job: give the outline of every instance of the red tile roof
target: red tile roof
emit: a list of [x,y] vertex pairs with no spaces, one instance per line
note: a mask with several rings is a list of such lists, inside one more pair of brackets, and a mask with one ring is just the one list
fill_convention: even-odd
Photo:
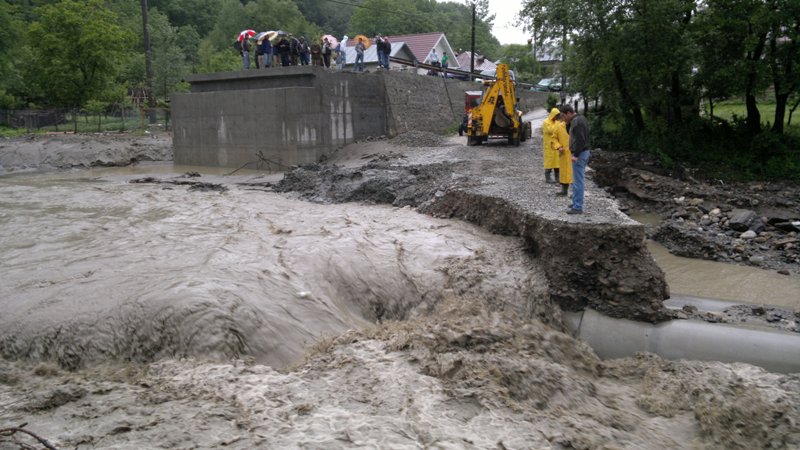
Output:
[[437,44],[444,34],[443,32],[432,32],[428,33],[404,35],[391,36],[393,35],[388,35],[390,42],[398,41],[399,42],[405,42],[418,61],[422,62],[427,58],[433,47]]
[[[496,68],[496,64],[486,58],[482,55],[475,53],[475,59],[474,66],[476,71],[489,70]],[[456,57],[461,67],[465,70],[469,71],[470,66],[471,62],[471,52],[467,51],[464,51]]]

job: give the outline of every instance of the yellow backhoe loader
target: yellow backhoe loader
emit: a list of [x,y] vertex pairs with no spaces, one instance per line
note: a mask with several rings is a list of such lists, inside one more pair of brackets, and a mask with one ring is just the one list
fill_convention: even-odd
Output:
[[471,109],[468,115],[466,129],[468,146],[478,145],[490,138],[506,138],[509,145],[519,146],[520,142],[530,138],[531,131],[529,122],[522,122],[522,112],[517,110],[516,106],[519,100],[516,96],[514,82],[511,77],[508,65],[504,64],[499,64],[496,69],[496,78],[492,80],[485,80],[480,104]]

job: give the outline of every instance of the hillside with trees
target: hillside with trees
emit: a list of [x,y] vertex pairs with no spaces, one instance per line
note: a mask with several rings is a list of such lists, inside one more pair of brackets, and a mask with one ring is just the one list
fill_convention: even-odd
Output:
[[[123,102],[129,91],[146,88],[146,71],[142,5],[146,3],[151,58],[153,94],[160,103],[166,102],[170,93],[186,89],[181,80],[188,74],[235,70],[241,68],[241,59],[231,45],[241,30],[251,28],[259,31],[282,30],[317,40],[321,35],[392,34],[444,31],[454,48],[470,49],[471,9],[467,4],[428,0],[55,0],[8,0],[0,4],[0,109],[33,108],[51,108],[80,109],[92,104]],[[477,0],[478,22],[476,28],[476,48],[493,59],[500,56],[500,44],[491,33],[493,16],[488,13],[488,0]]]

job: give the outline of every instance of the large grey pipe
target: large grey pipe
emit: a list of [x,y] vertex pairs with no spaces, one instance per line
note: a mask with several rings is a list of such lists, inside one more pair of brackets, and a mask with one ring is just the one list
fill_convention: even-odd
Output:
[[646,323],[608,317],[592,310],[577,312],[564,312],[565,323],[572,333],[589,344],[601,358],[616,358],[630,356],[641,351],[651,352],[668,359],[686,359],[727,362],[743,362],[762,367],[772,372],[787,373],[800,373],[800,334],[771,329],[758,329],[726,324],[718,324],[695,320],[674,320],[655,325]]

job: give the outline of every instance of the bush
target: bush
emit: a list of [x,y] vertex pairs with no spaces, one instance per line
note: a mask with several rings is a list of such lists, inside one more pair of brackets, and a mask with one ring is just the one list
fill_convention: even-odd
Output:
[[729,123],[698,118],[690,119],[677,126],[671,126],[662,121],[651,120],[644,131],[638,132],[621,117],[612,113],[599,113],[592,116],[592,145],[612,151],[629,151],[656,155],[664,167],[670,169],[680,165],[698,168],[700,175],[735,180],[770,179],[800,179],[800,137],[789,134],[779,135],[767,130],[754,136],[749,133],[743,121],[735,119]]

